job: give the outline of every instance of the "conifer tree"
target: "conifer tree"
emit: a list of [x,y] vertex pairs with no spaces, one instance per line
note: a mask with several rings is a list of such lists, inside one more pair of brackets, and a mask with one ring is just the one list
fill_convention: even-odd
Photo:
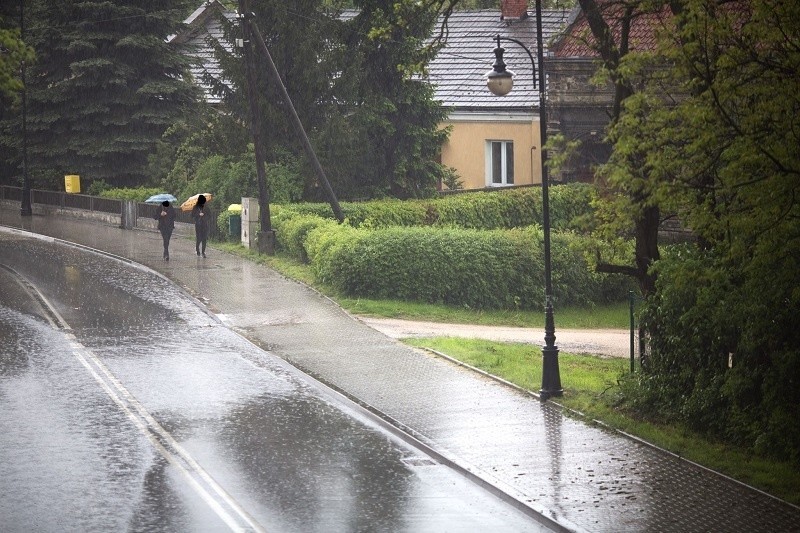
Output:
[[145,182],[147,159],[163,132],[190,103],[196,101],[196,90],[185,79],[187,59],[168,44],[167,37],[177,30],[184,15],[178,2],[147,0],[82,1],[64,0],[57,2],[35,0],[30,3],[27,42],[35,48],[39,60],[27,70],[28,108],[27,121],[29,165],[39,182],[58,182],[64,174],[78,174],[89,179],[103,179],[112,184],[133,185]]

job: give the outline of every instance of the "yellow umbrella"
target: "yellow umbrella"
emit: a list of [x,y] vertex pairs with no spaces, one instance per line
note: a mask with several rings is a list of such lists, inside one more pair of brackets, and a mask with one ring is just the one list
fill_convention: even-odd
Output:
[[[191,211],[195,206],[199,197],[201,194],[197,194],[192,196],[182,203],[180,207],[181,211]],[[213,197],[210,193],[202,193],[205,198],[207,202],[211,201]]]

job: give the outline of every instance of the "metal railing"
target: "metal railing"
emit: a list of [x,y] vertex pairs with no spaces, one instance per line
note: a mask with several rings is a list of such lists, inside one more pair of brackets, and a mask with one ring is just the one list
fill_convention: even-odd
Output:
[[[155,227],[154,215],[158,206],[139,202],[56,191],[31,189],[31,205],[37,205],[66,210],[92,212],[120,216],[121,226],[125,228],[146,227]],[[22,202],[23,188],[14,186],[0,185],[0,201]],[[176,223],[194,225],[190,212],[185,212],[178,209],[176,216]],[[209,226],[209,237],[216,238],[221,235],[216,223],[216,216],[213,210],[209,210],[212,222]],[[145,224],[140,224],[139,219],[151,221]]]
[[[88,211],[95,211],[112,214],[121,214],[122,200],[55,191],[31,189],[31,205],[37,204],[67,209],[76,209]],[[22,187],[6,186],[0,186],[0,200],[22,202],[23,191]]]
[[0,200],[3,200],[21,202],[22,198],[22,187],[0,186]]

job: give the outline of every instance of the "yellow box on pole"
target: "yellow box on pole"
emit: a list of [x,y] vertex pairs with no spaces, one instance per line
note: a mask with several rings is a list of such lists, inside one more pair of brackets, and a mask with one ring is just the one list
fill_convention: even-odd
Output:
[[65,175],[65,189],[67,193],[80,193],[80,180],[79,175]]

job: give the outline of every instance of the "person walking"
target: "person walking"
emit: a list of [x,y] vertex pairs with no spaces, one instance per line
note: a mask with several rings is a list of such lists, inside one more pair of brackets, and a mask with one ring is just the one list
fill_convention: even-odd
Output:
[[169,261],[169,244],[174,227],[176,212],[174,208],[170,205],[169,201],[164,201],[155,213],[154,219],[158,221],[158,229],[161,234],[163,242],[163,257],[164,261]]
[[191,215],[195,225],[196,243],[196,252],[198,256],[206,257],[205,252],[209,226],[208,228],[207,214],[204,210],[206,202],[205,196],[201,194],[198,198],[196,203],[192,210]]

